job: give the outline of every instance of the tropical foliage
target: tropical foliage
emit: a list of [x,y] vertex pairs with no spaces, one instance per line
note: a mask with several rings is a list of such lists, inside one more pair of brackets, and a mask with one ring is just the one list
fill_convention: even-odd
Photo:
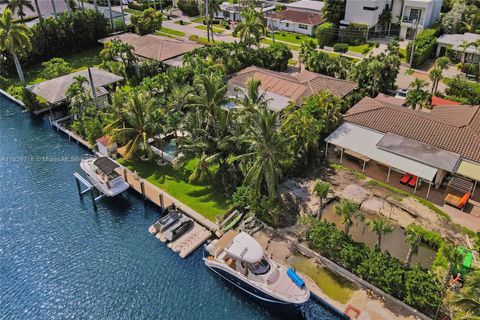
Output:
[[162,22],[162,13],[152,8],[148,8],[138,15],[131,15],[131,22],[134,28],[136,33],[143,35],[150,33],[154,33],[156,29],[157,30],[161,28]]
[[249,49],[252,44],[258,46],[261,38],[265,32],[265,28],[263,22],[263,17],[259,13],[252,9],[248,9],[242,12],[242,20],[236,25],[235,29],[235,33],[239,36],[241,40]]
[[405,102],[406,105],[414,109],[421,109],[430,106],[431,99],[431,95],[426,88],[428,87],[428,83],[426,81],[419,78],[415,78],[409,86],[409,90],[406,97]]
[[43,68],[42,72],[42,76],[46,79],[51,79],[64,75],[71,73],[72,69],[68,62],[61,58],[53,58],[48,61],[44,62],[41,64]]

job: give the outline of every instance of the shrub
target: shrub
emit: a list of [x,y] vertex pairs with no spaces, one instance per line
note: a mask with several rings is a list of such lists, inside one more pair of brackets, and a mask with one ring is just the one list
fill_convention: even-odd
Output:
[[367,54],[370,50],[369,48],[364,48],[362,51],[363,54]]
[[8,87],[7,92],[8,93],[17,99],[23,102],[25,106],[26,110],[31,111],[35,110],[39,108],[40,104],[35,95],[32,93],[27,89],[21,86],[10,85],[12,86]]
[[314,219],[308,219],[307,242],[309,247],[351,271],[377,287],[429,315],[433,315],[440,301],[441,286],[437,283],[433,274],[418,267],[411,268],[407,267],[400,261],[390,256],[390,254],[368,248],[365,244],[356,242],[339,230],[331,223]]
[[480,104],[480,85],[471,82],[467,80],[461,78],[457,76],[456,78],[452,79],[444,80],[448,87],[444,90],[450,100],[451,99],[467,104],[475,105],[476,104]]
[[412,66],[415,67],[423,64],[426,60],[432,56],[436,47],[436,37],[438,30],[436,29],[430,28],[419,32],[417,36],[415,41],[409,41],[407,48],[407,57],[410,57],[414,45],[415,45],[413,57]]
[[41,64],[43,68],[42,72],[42,76],[47,79],[51,79],[64,75],[69,74],[72,70],[72,69],[68,62],[61,58],[52,58],[51,60],[44,62]]
[[334,23],[326,22],[317,27],[316,32],[317,33],[315,33],[318,40],[319,47],[322,48],[325,46],[329,46],[330,45],[334,42],[336,37],[335,31],[335,27]]
[[135,29],[136,33],[143,35],[150,33],[152,33],[156,30],[160,29],[162,24],[162,16],[161,12],[156,11],[152,8],[144,10],[140,15],[133,15],[131,18],[131,22]]
[[186,15],[192,17],[194,16],[198,16],[200,13],[199,9],[195,0],[179,0],[177,3],[179,9]]
[[349,45],[345,43],[336,43],[333,47],[334,51],[337,52],[342,53],[346,53],[348,51]]
[[361,45],[365,43],[366,41],[366,35],[368,31],[368,26],[363,24],[354,23],[350,23],[346,28],[340,30],[339,34],[340,36],[341,41],[349,44],[350,45]]
[[3,89],[4,90],[8,88],[11,84],[11,80],[10,80],[7,78],[1,75],[0,76],[0,89]]

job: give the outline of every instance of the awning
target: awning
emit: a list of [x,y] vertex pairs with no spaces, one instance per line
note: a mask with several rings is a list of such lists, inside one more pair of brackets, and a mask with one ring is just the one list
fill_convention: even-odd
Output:
[[325,139],[326,142],[353,151],[373,160],[398,170],[409,173],[431,182],[434,178],[438,169],[425,164],[390,152],[377,147],[378,142],[386,135],[357,125],[349,123],[343,123],[338,129]]
[[463,176],[473,179],[477,181],[480,181],[480,164],[478,164],[468,161],[462,159],[459,163],[455,172]]

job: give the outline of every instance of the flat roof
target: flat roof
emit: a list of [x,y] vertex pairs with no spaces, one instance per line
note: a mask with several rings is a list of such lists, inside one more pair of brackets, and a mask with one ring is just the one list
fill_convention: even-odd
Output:
[[423,143],[391,133],[388,133],[377,143],[377,147],[385,150],[432,166],[436,168],[447,170],[449,172],[453,172],[460,158],[459,154],[451,152]]
[[458,164],[457,168],[456,168],[455,172],[463,176],[473,179],[477,181],[480,181],[480,165],[469,161],[463,160],[461,160]]
[[285,6],[289,8],[303,9],[307,9],[316,11],[320,12],[323,8],[324,6],[324,2],[320,1],[308,0],[302,0],[290,3],[286,3]]
[[340,127],[327,137],[325,141],[332,144],[346,149],[351,150],[375,161],[404,172],[409,173],[431,182],[434,178],[437,172],[436,168],[414,160],[396,154],[377,147],[378,142],[382,140],[384,134],[350,123],[343,123]]
[[[37,95],[45,99],[48,103],[53,104],[60,103],[66,100],[66,93],[71,84],[75,82],[75,77],[82,76],[89,80],[88,69],[83,70],[32,85],[27,87],[28,90]],[[108,93],[104,86],[118,82],[123,80],[123,77],[117,75],[97,68],[98,67],[90,68],[97,96],[100,96]],[[86,84],[85,87],[90,90],[90,84]]]

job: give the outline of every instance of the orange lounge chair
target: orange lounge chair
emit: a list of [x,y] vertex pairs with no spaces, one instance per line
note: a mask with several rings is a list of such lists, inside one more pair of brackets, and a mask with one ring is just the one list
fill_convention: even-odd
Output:
[[407,173],[401,178],[400,183],[405,185],[411,180],[412,176],[411,174]]
[[462,209],[467,203],[470,197],[470,192],[468,192],[461,197],[460,197],[454,194],[448,193],[445,198],[443,202],[459,209]]
[[415,186],[417,182],[418,177],[416,176],[412,176],[412,180],[411,178],[410,181],[409,180],[408,184],[410,187],[415,187]]

